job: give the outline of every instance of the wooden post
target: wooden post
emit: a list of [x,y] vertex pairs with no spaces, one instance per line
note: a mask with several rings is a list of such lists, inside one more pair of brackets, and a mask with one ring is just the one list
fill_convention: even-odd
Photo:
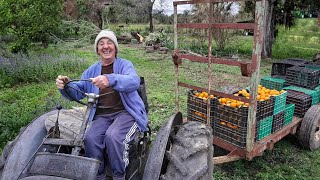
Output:
[[256,118],[257,106],[257,94],[259,81],[260,65],[261,56],[263,40],[264,40],[264,30],[265,12],[266,0],[261,0],[263,1],[257,1],[256,4],[256,11],[255,9],[256,18],[255,20],[256,26],[254,30],[254,44],[252,58],[252,68],[251,66],[252,71],[252,75],[250,89],[250,103],[248,115],[247,129],[246,148],[247,152],[251,152],[253,150],[255,135]]

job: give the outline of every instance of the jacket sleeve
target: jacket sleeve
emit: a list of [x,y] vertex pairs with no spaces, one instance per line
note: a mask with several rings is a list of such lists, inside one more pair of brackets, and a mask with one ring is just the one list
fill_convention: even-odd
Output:
[[140,83],[140,79],[136,72],[136,71],[132,63],[128,61],[126,64],[125,62],[122,68],[121,66],[121,69],[120,74],[116,74],[114,73],[110,74],[106,74],[107,77],[109,81],[110,86],[117,91],[122,92],[128,93],[129,92],[136,91],[139,87]]

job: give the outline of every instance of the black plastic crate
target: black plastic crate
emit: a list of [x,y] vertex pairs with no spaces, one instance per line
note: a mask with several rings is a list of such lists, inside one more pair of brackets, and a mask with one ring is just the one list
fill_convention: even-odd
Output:
[[265,118],[273,115],[274,111],[275,103],[274,104],[275,100],[275,97],[273,96],[271,96],[271,98],[267,100],[263,101],[258,101],[257,104],[257,111],[256,118],[257,116],[257,121],[261,120]]
[[214,121],[214,128],[213,133],[214,131],[214,136],[218,137],[236,146],[241,148],[245,148],[246,146],[246,142],[247,128],[236,128],[229,126],[232,124],[225,124],[225,122],[221,121]]
[[287,90],[288,94],[287,93],[287,98],[286,103],[289,104],[295,104],[295,106],[294,115],[298,117],[302,118],[307,111],[311,106],[312,101],[312,97],[309,95],[299,92],[291,90]]
[[[188,91],[187,110],[187,120],[192,121],[197,121],[203,123],[207,123],[207,104],[206,100],[195,96],[195,94],[193,94],[197,91],[191,90],[189,91]],[[213,99],[210,99],[211,108],[210,117],[211,120],[213,116],[214,110],[213,111],[214,104],[216,101],[212,98]],[[211,125],[213,124],[211,121]]]
[[307,68],[308,67],[298,66],[293,66],[295,67],[288,68],[287,71],[285,78],[286,82],[285,83],[286,86],[291,85],[293,85],[303,87],[310,89],[313,89],[319,85],[320,71],[320,70]]
[[272,129],[271,133],[273,133],[281,129],[283,126],[285,118],[285,111],[282,111],[274,115],[273,116]]
[[271,75],[272,77],[285,78],[287,69],[294,66],[297,66],[305,64],[308,61],[301,59],[295,59],[291,58],[278,62],[274,63],[273,62]]
[[[211,121],[214,122],[213,127],[213,135],[222,139],[238,147],[243,148],[246,146],[247,127],[248,111],[248,107],[243,106],[239,108],[234,108],[221,104],[216,98],[215,100],[214,115]],[[273,115],[274,107],[273,98],[265,101],[258,101],[257,106],[256,120],[258,125],[261,120]],[[259,132],[256,131],[257,136]],[[256,136],[256,140],[258,137]],[[271,132],[271,125],[270,130]]]

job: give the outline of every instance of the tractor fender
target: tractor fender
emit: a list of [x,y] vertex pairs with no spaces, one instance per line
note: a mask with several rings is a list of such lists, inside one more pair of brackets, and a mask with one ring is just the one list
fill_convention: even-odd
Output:
[[19,176],[24,169],[28,162],[32,157],[32,156],[41,144],[43,140],[47,133],[45,126],[45,120],[49,115],[57,114],[57,109],[52,111],[48,112],[35,119],[30,123],[27,126],[18,136],[16,141],[6,159],[1,179],[6,180],[8,179],[13,180],[18,180]]
[[182,114],[179,112],[170,117],[168,121],[161,127],[157,134],[155,141],[154,141],[147,160],[143,176],[143,180],[148,180],[155,179],[153,180],[159,179],[164,158],[168,141],[169,137],[170,134],[173,128],[177,125],[182,124]]

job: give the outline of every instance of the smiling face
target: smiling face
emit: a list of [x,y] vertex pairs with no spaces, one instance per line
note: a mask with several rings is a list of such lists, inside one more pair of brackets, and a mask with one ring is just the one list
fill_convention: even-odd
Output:
[[97,51],[101,58],[102,62],[103,65],[107,65],[112,63],[115,59],[116,55],[116,49],[115,45],[112,40],[111,40],[107,38],[101,38],[98,42],[97,47]]

